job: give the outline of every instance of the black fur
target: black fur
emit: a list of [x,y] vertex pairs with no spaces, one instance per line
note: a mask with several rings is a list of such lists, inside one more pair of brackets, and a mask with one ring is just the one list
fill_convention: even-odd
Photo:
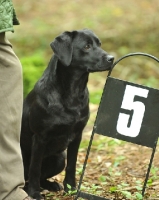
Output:
[[51,44],[54,54],[51,59],[49,64],[42,76],[36,83],[34,88],[28,95],[24,101],[21,135],[21,146],[24,166],[25,180],[29,180],[28,191],[29,195],[38,200],[41,200],[40,191],[40,187],[54,191],[62,190],[62,186],[56,182],[51,183],[45,179],[47,179],[61,172],[65,167],[65,154],[64,152],[67,148],[67,160],[66,173],[64,181],[64,188],[67,192],[67,184],[71,185],[72,189],[76,187],[75,178],[75,174],[77,155],[82,135],[82,132],[89,118],[89,96],[87,86],[88,77],[90,72],[93,72],[109,70],[114,60],[113,56],[109,55],[101,48],[101,44],[97,36],[90,30],[85,29],[79,31],[65,32],[57,37]]

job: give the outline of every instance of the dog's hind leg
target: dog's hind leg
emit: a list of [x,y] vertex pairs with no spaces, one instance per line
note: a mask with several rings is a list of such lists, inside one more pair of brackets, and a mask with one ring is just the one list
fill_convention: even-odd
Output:
[[48,181],[47,179],[52,177],[58,174],[63,170],[64,170],[65,166],[65,157],[66,157],[64,152],[55,156],[55,155],[50,157],[44,158],[42,165],[41,173],[40,186],[44,189],[46,189],[50,191],[58,191],[63,189],[63,187],[57,182],[56,181],[52,182]]
[[24,175],[25,181],[28,181],[29,168],[30,164],[30,159],[31,155],[29,153],[27,154],[28,153],[23,153],[23,152],[22,150],[22,154],[24,169]]
[[28,193],[28,177],[29,171],[30,159],[31,155],[26,153],[23,153],[23,151],[22,151],[23,163],[24,167],[24,171],[25,185],[23,189]]

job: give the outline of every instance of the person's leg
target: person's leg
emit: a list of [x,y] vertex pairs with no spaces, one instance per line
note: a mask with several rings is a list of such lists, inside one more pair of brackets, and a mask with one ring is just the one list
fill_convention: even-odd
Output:
[[21,117],[22,109],[23,93],[22,86],[23,88],[22,77],[22,68],[19,60],[13,51],[10,43],[6,39],[4,33],[0,33],[0,200],[23,200],[27,195],[22,188],[23,188],[24,184],[24,176],[22,160],[21,152],[20,147],[20,133]]

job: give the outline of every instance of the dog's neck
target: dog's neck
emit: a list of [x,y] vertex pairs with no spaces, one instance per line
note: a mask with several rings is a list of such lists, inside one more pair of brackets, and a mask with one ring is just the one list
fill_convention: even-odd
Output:
[[84,92],[87,87],[87,85],[89,73],[83,71],[77,68],[79,67],[75,66],[64,66],[59,60],[57,63],[56,73],[56,77],[58,81],[61,88],[61,91],[65,93],[63,95],[67,96],[68,93],[68,95],[72,94],[77,96],[77,92],[79,95],[83,95]]
[[[88,78],[89,74],[88,72],[84,72],[81,70],[76,67],[78,66],[64,66],[58,59],[55,55],[51,58],[50,62],[43,75],[39,81],[38,85],[45,90],[46,84],[47,86],[47,90],[52,90],[55,84],[56,84],[56,89],[58,89],[64,98],[71,97],[70,95],[75,95],[80,97],[80,96],[84,95],[85,91],[85,90],[87,87]],[[58,81],[58,86],[57,84]]]

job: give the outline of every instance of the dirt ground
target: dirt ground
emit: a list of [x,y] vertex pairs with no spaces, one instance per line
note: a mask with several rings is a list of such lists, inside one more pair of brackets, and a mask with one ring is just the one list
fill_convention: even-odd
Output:
[[[121,200],[142,199],[141,196],[142,190],[148,167],[150,160],[152,149],[134,144],[129,143],[99,135],[95,134],[88,159],[83,181],[81,187],[81,191],[111,199],[112,200]],[[158,162],[159,154],[159,149],[157,145],[155,155],[153,161],[152,166],[145,193],[144,199],[151,200],[155,200],[159,199],[159,160]],[[91,116],[87,126],[86,126],[83,137],[83,141],[80,149],[78,154],[77,171],[76,177],[77,179],[77,183],[78,185],[86,153],[88,144],[92,130],[94,118],[95,118],[98,105],[90,105],[91,109]],[[63,191],[58,193],[49,193],[48,191],[44,191],[45,197],[48,200],[52,200],[54,199],[59,200],[63,199],[64,200],[72,199],[75,197],[68,195],[64,196]],[[64,172],[57,176],[52,178],[51,182],[52,181],[56,180],[62,183],[64,176]]]

